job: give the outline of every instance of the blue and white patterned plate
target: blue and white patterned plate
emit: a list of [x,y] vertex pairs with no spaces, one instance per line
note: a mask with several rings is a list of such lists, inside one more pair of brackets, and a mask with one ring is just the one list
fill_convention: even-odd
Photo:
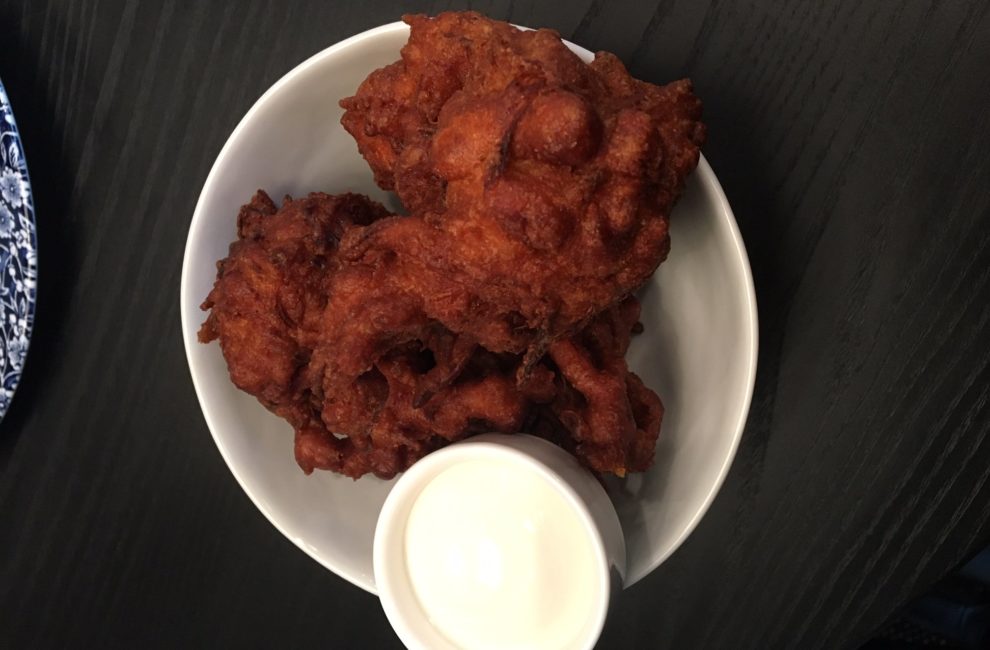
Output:
[[37,280],[37,248],[33,201],[24,152],[6,91],[0,82],[0,320],[0,344],[0,419],[6,413],[21,376],[28,348],[34,318]]

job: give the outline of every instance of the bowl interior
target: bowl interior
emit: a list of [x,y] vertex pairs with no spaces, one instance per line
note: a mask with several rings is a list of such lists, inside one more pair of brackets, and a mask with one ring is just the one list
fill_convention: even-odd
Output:
[[[393,482],[366,477],[356,481],[323,471],[305,477],[294,462],[291,428],[232,385],[218,345],[199,345],[195,336],[204,316],[199,307],[215,281],[215,262],[225,256],[235,233],[235,214],[257,189],[265,189],[276,201],[285,194],[297,196],[313,191],[365,193],[397,210],[396,199],[378,189],[352,138],[340,127],[338,99],[352,94],[368,73],[397,59],[409,32],[405,24],[393,23],[350,38],[305,61],[272,87],[245,116],[221,151],[202,191],[190,228],[182,274],[181,300],[183,332],[191,373],[205,418],[224,459],[248,496],[284,535],[326,567],[368,591],[375,592],[372,559],[373,539],[378,514]],[[649,472],[607,484],[627,540],[627,585],[641,579],[676,548],[700,519],[721,483],[736,448],[748,409],[756,367],[756,312],[748,261],[730,210],[713,173],[703,158],[672,218],[672,253],[642,293],[644,333],[635,338],[628,357],[632,368],[659,394],[667,407],[655,463]],[[591,60],[591,52],[571,45],[581,57]]]

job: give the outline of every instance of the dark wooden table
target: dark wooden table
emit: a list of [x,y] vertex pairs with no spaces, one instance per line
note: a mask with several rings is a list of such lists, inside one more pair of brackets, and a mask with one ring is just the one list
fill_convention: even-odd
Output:
[[[728,480],[698,529],[668,563],[620,596],[602,648],[852,648],[907,601],[990,539],[990,83],[990,4],[980,1],[661,0],[638,2],[509,1],[472,4],[493,17],[550,28],[583,45],[616,52],[638,77],[657,82],[690,75],[703,99],[711,136],[705,152],[732,202],[752,260],[760,306],[761,352],[755,398],[744,438]],[[399,647],[376,599],[319,567],[275,530],[242,493],[216,451],[195,399],[181,343],[177,289],[188,222],[210,165],[235,124],[266,88],[298,62],[341,39],[414,10],[437,12],[460,3],[394,2],[22,2],[0,1],[0,70],[22,130],[36,198],[40,241],[40,303],[25,377],[0,431],[0,647]]]

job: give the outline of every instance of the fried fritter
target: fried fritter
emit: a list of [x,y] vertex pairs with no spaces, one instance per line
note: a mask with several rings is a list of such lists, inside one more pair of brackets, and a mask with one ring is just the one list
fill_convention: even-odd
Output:
[[229,368],[232,381],[239,388],[257,397],[261,403],[297,427],[309,426],[318,416],[317,399],[302,375],[320,335],[320,323],[327,301],[328,270],[336,263],[337,244],[345,231],[355,226],[366,225],[388,214],[382,206],[356,194],[333,196],[316,192],[296,201],[287,196],[280,210],[266,193],[259,191],[237,216],[237,239],[231,244],[228,257],[217,263],[217,282],[201,307],[210,312],[198,335],[203,344],[218,339]]
[[[332,469],[356,477],[371,471],[387,477],[405,468],[407,464],[438,445],[427,440],[405,440],[398,436],[376,446],[370,443],[368,426],[379,418],[380,403],[389,392],[384,375],[376,371],[356,382],[351,393],[331,395],[329,401],[349,405],[360,414],[350,424],[356,428],[341,431],[339,436],[325,426],[320,415],[324,407],[323,367],[312,360],[313,351],[323,338],[321,324],[328,301],[329,282],[338,264],[337,251],[340,238],[350,229],[369,224],[388,215],[383,207],[359,195],[328,196],[317,192],[297,201],[287,197],[279,210],[267,194],[260,190],[238,215],[238,239],[231,244],[228,257],[218,263],[217,283],[201,307],[211,311],[198,336],[203,343],[218,339],[234,385],[256,397],[268,409],[287,420],[296,430],[296,459],[307,473],[318,467]],[[382,364],[385,371],[398,377],[404,351],[415,357],[414,350],[395,350]]]
[[296,431],[296,459],[306,472],[324,468],[355,477],[370,473],[389,478],[441,445],[481,431],[534,432],[568,449],[594,471],[618,474],[645,470],[652,461],[663,412],[659,398],[628,370],[624,357],[640,314],[633,293],[668,255],[668,216],[698,158],[706,130],[700,120],[701,106],[686,79],[660,87],[633,79],[614,55],[600,53],[586,65],[551,30],[523,31],[472,12],[404,17],[412,29],[400,61],[370,74],[353,97],[343,100],[343,125],[355,138],[380,187],[397,192],[409,216],[392,215],[364,197],[316,194],[276,207],[262,191],[239,214],[239,235],[203,308],[212,310],[199,335],[204,342],[219,338],[234,383],[291,423]]
[[472,12],[404,17],[412,30],[400,61],[370,74],[353,97],[342,100],[344,126],[353,136],[382,188],[396,191],[408,211],[420,219],[383,221],[343,246],[345,255],[359,263],[365,257],[370,267],[388,251],[410,270],[398,270],[404,284],[416,277],[415,291],[426,313],[452,330],[471,333],[490,350],[540,355],[553,340],[572,334],[597,313],[619,301],[646,281],[669,251],[668,216],[688,174],[697,163],[705,131],[700,119],[701,106],[687,79],[660,87],[633,79],[614,55],[600,52],[591,64],[584,64],[551,30],[523,31]]
[[[305,472],[328,468],[355,478],[370,472],[387,479],[443,444],[483,431],[516,432],[532,424],[534,432],[564,444],[595,470],[644,469],[649,464],[659,425],[659,401],[653,393],[635,390],[637,379],[627,370],[623,358],[631,330],[638,318],[638,305],[632,298],[602,314],[579,336],[541,360],[522,383],[517,381],[522,356],[492,353],[477,344],[469,334],[456,335],[423,315],[417,306],[383,295],[381,309],[353,315],[356,328],[367,320],[387,319],[396,337],[374,350],[357,349],[326,338],[322,323],[330,306],[335,276],[346,267],[336,256],[339,239],[386,217],[384,208],[360,196],[313,194],[297,201],[287,197],[280,210],[261,190],[238,214],[238,239],[231,245],[229,256],[218,263],[218,279],[203,307],[211,311],[198,336],[203,343],[218,339],[234,383],[291,424],[296,432],[296,459]],[[338,363],[368,367],[351,383],[341,384],[325,361],[330,353]],[[627,433],[625,448],[602,425]]]

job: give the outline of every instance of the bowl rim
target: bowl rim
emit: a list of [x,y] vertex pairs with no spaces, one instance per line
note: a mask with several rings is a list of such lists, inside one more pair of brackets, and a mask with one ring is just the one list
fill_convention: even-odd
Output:
[[394,32],[399,26],[406,27],[403,22],[394,22],[361,32],[334,44],[309,57],[284,74],[255,101],[231,132],[216,158],[197,199],[185,245],[180,283],[180,316],[187,363],[200,408],[212,437],[226,465],[241,488],[255,506],[283,536],[321,565],[356,586],[377,595],[373,587],[369,589],[359,572],[341,563],[331,563],[310,548],[304,539],[290,533],[260,495],[250,485],[243,469],[231,460],[230,453],[222,438],[205,395],[206,391],[195,368],[196,364],[193,346],[199,345],[193,322],[200,313],[191,314],[189,305],[198,303],[198,299],[191,297],[191,259],[194,244],[205,221],[204,210],[206,198],[234,144],[250,122],[279,91],[297,76],[326,59],[363,41]]
[[746,323],[750,329],[749,343],[746,353],[746,390],[742,404],[737,415],[730,446],[715,479],[694,515],[682,531],[668,546],[667,550],[649,563],[643,571],[629,576],[627,586],[645,578],[674,553],[694,531],[707,512],[723,485],[734,460],[748,419],[755,387],[759,344],[759,327],[756,295],[748,254],[729,202],[707,159],[701,154],[694,174],[706,187],[720,207],[720,215],[728,229],[743,275],[742,279],[746,293]]
[[[410,29],[404,22],[397,21],[375,27],[346,38],[316,53],[289,70],[262,94],[248,110],[231,132],[214,162],[200,192],[191,220],[184,251],[179,293],[181,326],[188,367],[199,405],[211,435],[225,463],[239,485],[255,506],[281,534],[321,565],[353,584],[373,594],[377,594],[376,585],[367,583],[359,571],[338,562],[332,563],[309,547],[305,540],[289,533],[262,497],[250,486],[242,468],[231,462],[230,454],[222,438],[208,402],[204,397],[207,391],[200,378],[193,350],[199,343],[196,335],[199,298],[191,296],[191,260],[194,244],[206,222],[204,205],[208,194],[236,141],[254,118],[282,88],[312,67],[361,42]],[[723,484],[734,459],[747,421],[754,391],[757,366],[759,330],[755,289],[747,251],[730,205],[718,180],[704,156],[700,153],[697,168],[693,173],[720,208],[719,218],[728,229],[737,263],[741,268],[746,304],[744,325],[750,329],[745,361],[746,389],[736,420],[728,451],[708,492],[689,522],[661,554],[651,560],[641,572],[627,571],[625,586],[630,586],[647,576],[681,546],[707,512]],[[563,39],[565,45],[587,62],[594,57],[594,52]]]

